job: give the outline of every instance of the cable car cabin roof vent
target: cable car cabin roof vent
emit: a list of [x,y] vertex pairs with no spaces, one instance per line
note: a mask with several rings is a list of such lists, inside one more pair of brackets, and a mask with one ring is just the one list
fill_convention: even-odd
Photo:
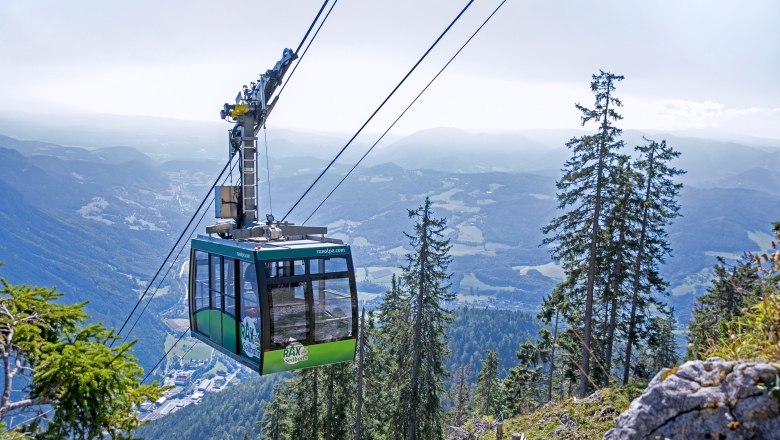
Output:
[[260,224],[247,228],[237,229],[234,222],[223,222],[215,225],[206,227],[206,231],[209,235],[213,234],[217,234],[222,237],[229,236],[235,239],[259,239],[262,241],[280,241],[300,239],[307,239],[337,243],[339,240],[326,239],[323,235],[327,234],[327,227],[309,226],[301,226],[286,222],[279,222],[267,224]]

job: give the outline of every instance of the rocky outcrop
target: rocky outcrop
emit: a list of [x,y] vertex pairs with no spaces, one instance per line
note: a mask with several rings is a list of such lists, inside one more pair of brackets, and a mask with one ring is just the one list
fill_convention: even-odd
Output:
[[628,410],[619,416],[616,427],[605,434],[604,440],[642,439],[780,439],[780,365],[745,361],[725,361],[719,358],[712,358],[705,361],[690,361],[675,369],[666,369],[658,373],[641,396],[633,401]]

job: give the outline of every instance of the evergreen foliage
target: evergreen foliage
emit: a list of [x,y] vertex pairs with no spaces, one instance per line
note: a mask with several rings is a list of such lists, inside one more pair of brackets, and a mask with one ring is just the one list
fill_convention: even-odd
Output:
[[644,186],[644,195],[641,201],[641,221],[639,225],[639,238],[634,260],[631,305],[628,321],[626,348],[624,360],[623,384],[627,385],[629,378],[629,371],[632,361],[631,351],[633,344],[639,340],[638,334],[647,334],[643,325],[648,323],[648,311],[652,306],[664,313],[666,304],[652,296],[653,292],[664,294],[669,284],[659,275],[659,266],[664,260],[665,255],[671,254],[671,248],[667,240],[666,226],[679,215],[680,207],[676,202],[683,185],[674,181],[675,177],[684,174],[684,171],[670,166],[669,163],[680,155],[663,141],[659,143],[646,139],[646,145],[636,147],[639,157],[636,163],[636,169],[641,175]]
[[579,383],[579,393],[582,397],[587,393],[591,372],[593,311],[598,271],[605,267],[602,250],[607,247],[603,234],[603,213],[608,177],[615,169],[619,150],[624,146],[619,137],[622,131],[613,124],[623,118],[615,109],[623,105],[614,95],[615,84],[624,78],[621,76],[602,71],[597,75],[593,75],[591,90],[596,97],[593,110],[576,103],[576,108],[582,113],[581,120],[583,126],[592,121],[598,125],[598,133],[571,139],[566,145],[572,152],[572,157],[564,164],[563,177],[557,182],[559,209],[567,211],[542,229],[546,234],[555,233],[544,240],[544,244],[555,244],[552,253],[553,259],[560,263],[568,276],[566,287],[571,305],[581,310],[581,314],[568,310],[562,310],[572,325],[582,328],[582,346],[579,366],[581,371]]
[[470,370],[468,366],[460,366],[455,370],[451,386],[450,393],[453,399],[453,406],[451,410],[452,417],[450,423],[451,426],[460,426],[465,423],[470,413],[472,404],[471,397]]
[[[13,415],[27,414],[26,421],[11,427],[12,432],[5,431],[0,434],[12,437],[22,434],[48,438],[96,438],[108,435],[114,438],[127,438],[140,423],[134,408],[148,400],[157,400],[162,390],[155,385],[140,385],[140,379],[143,371],[131,353],[132,342],[109,348],[106,344],[118,338],[101,324],[82,325],[87,316],[83,310],[85,303],[70,305],[55,303],[63,295],[54,289],[11,284],[0,277],[0,354],[3,372],[3,390],[0,399],[0,419],[6,420]],[[12,389],[18,386],[23,386],[23,396]]]
[[[725,315],[730,313],[732,317],[717,322],[717,331],[699,354],[703,357],[717,356],[728,360],[747,359],[766,362],[780,362],[780,251],[777,246],[780,241],[780,222],[773,223],[775,239],[771,244],[774,251],[757,255],[751,255],[755,264],[749,269],[745,263],[733,268],[729,277],[724,270],[717,271],[721,275],[713,281],[713,287],[705,303],[708,308],[699,308],[700,313],[694,316],[702,317],[702,323],[711,323],[712,319],[706,311],[717,308]],[[693,327],[698,331],[706,331],[706,325]],[[693,336],[699,340],[702,336]]]
[[501,411],[501,405],[502,399],[498,371],[498,354],[492,350],[485,350],[486,355],[482,363],[482,367],[479,372],[474,395],[474,402],[473,406],[475,415],[479,417],[488,415],[489,416],[498,417]]
[[671,311],[666,314],[652,317],[648,326],[648,334],[647,341],[638,359],[632,369],[634,372],[634,376],[643,381],[650,381],[654,375],[665,368],[671,368],[677,365],[679,361],[677,345],[675,338],[675,333],[677,330],[677,323]]
[[544,378],[542,369],[544,364],[548,359],[548,352],[544,343],[536,344],[530,341],[525,341],[520,347],[516,354],[519,363],[509,371],[509,375],[503,380],[504,399],[504,406],[509,415],[514,415],[526,413],[536,408],[546,400],[545,386],[543,382]]
[[[550,345],[547,394],[551,398],[556,367],[565,369],[558,377],[571,381],[573,373],[578,376],[578,395],[583,396],[591,389],[609,385],[613,379],[617,347],[623,347],[623,382],[627,383],[632,365],[636,366],[640,356],[631,353],[638,343],[645,349],[653,315],[668,313],[663,299],[668,283],[658,274],[659,266],[671,251],[664,228],[680,213],[677,199],[681,186],[673,180],[683,172],[668,164],[680,155],[664,142],[646,141],[645,145],[637,146],[634,159],[624,153],[620,130],[615,124],[623,118],[616,110],[623,104],[614,94],[616,84],[624,77],[602,71],[593,77],[591,88],[596,100],[592,109],[576,104],[582,115],[582,124],[597,123],[596,133],[574,138],[566,144],[573,156],[564,164],[563,177],[557,182],[559,209],[564,212],[542,229],[547,236],[542,243],[551,246],[551,257],[564,268],[565,278],[545,301],[540,318],[548,325],[556,322],[553,332],[555,343]],[[565,330],[558,335],[560,317]]]
[[522,341],[536,338],[536,334],[540,328],[538,323],[533,317],[522,311],[490,309],[473,307],[464,307],[453,310],[453,322],[448,331],[450,340],[449,349],[451,354],[447,362],[447,371],[455,371],[459,365],[468,365],[472,372],[480,371],[485,354],[489,350],[496,352],[498,360],[498,376],[503,377],[507,375],[509,370],[516,362],[515,354],[519,345]]
[[287,388],[279,384],[275,384],[273,390],[272,398],[265,406],[263,412],[263,417],[260,423],[262,430],[263,438],[270,440],[281,440],[286,437],[289,431],[289,427],[286,418],[289,408],[289,400],[286,395]]
[[[340,439],[344,438],[431,439],[444,438],[445,417],[441,407],[445,380],[448,374],[444,364],[448,356],[448,327],[452,320],[450,310],[444,306],[455,297],[449,290],[447,267],[450,261],[448,240],[443,238],[446,220],[433,217],[430,200],[426,199],[423,205],[408,214],[414,221],[413,234],[406,234],[412,248],[400,277],[393,277],[391,286],[377,312],[377,316],[370,314],[368,320],[361,319],[359,343],[360,361],[300,371],[286,385],[286,391],[274,394],[281,401],[270,404],[267,409],[284,409],[286,431],[276,430],[282,438]],[[262,422],[263,427],[274,428],[269,413]]]
[[751,306],[761,299],[761,288],[758,269],[750,260],[741,261],[729,268],[723,259],[719,258],[718,263],[714,268],[714,276],[711,282],[711,286],[705,294],[697,298],[688,327],[688,344],[687,357],[691,359],[701,358],[710,347],[726,333],[726,324],[742,315],[745,308]]
[[391,375],[392,380],[400,384],[400,403],[404,411],[403,424],[394,426],[394,430],[405,432],[407,440],[444,438],[444,423],[441,411],[441,397],[444,391],[444,380],[447,375],[444,364],[448,354],[447,326],[451,323],[451,311],[443,307],[455,297],[450,291],[448,266],[451,261],[449,240],[444,239],[443,232],[446,228],[446,219],[433,217],[430,199],[426,197],[423,205],[414,210],[409,210],[409,217],[414,220],[413,234],[405,233],[413,250],[406,256],[407,264],[402,270],[400,297],[409,304],[411,321],[410,338],[395,340],[395,344],[410,345],[410,357],[400,358],[401,362]]

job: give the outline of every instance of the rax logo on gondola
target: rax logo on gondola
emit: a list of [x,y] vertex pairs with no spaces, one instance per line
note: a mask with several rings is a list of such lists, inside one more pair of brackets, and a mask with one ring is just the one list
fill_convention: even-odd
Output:
[[240,325],[240,336],[243,352],[250,357],[259,359],[260,355],[260,346],[261,342],[259,337],[259,333],[256,328],[256,321],[248,317],[244,317]]
[[296,364],[296,363],[308,360],[308,352],[307,348],[298,342],[293,342],[288,346],[284,348],[283,355],[283,361],[287,364]]

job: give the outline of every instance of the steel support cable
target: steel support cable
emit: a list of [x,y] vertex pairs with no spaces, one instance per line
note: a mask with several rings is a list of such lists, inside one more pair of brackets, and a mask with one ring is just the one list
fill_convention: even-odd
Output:
[[355,164],[335,186],[304,221],[305,225],[308,221],[320,208],[360,164],[374,148],[396,124],[417,101],[452,62],[464,49],[481,30],[492,18],[506,2],[508,0],[503,0],[483,22],[441,69],[428,83],[414,99],[400,114]]
[[[277,96],[278,97],[280,96],[291,79],[308,51],[310,47],[316,38],[324,24],[327,20],[329,16],[336,4],[337,4],[338,0],[335,0],[331,6],[309,42],[308,43],[302,54],[301,54],[287,79],[282,86]],[[301,46],[299,46],[295,53],[297,55],[299,50]],[[313,21],[312,26],[315,25]],[[322,11],[320,9],[320,14]],[[316,16],[319,17],[319,14]],[[315,20],[316,23],[316,17]]]
[[445,29],[402,79],[363,124],[325,168],[303,194],[295,203],[280,221],[284,222],[290,214],[299,204],[335,162],[351,144],[374,117],[383,107],[400,87],[416,69],[441,40],[461,17],[475,0],[470,0],[460,12]]
[[[168,265],[168,269],[158,283],[157,286],[149,299],[141,310],[133,324],[127,332],[122,340],[123,342],[127,340],[130,334],[133,330],[158,292],[162,284],[170,272],[172,267],[178,260],[186,246],[186,241],[180,245],[179,251],[173,261]],[[190,240],[195,231],[202,222],[206,214],[214,202],[213,197],[210,202],[203,211],[195,227],[191,230],[187,239]],[[239,162],[238,160],[230,169],[231,172]],[[224,184],[227,180],[227,175],[222,183]]]
[[321,7],[308,29],[298,46],[295,52],[296,55],[300,50],[307,38],[323,11],[329,1],[330,0],[325,0]]
[[173,349],[174,349],[187,333],[190,329],[189,325],[188,327],[178,338],[175,342],[157,362],[149,371],[140,382],[141,383],[145,382],[149,377],[157,368]]
[[[170,251],[160,266],[155,274],[149,282],[144,292],[138,300],[133,308],[130,312],[120,328],[117,332],[117,335],[120,335],[142,301],[148,293],[150,288],[177,247],[197,216],[198,212],[202,209],[206,201],[210,198],[213,189],[232,162],[232,157],[226,164],[210,188],[193,215],[172,247]],[[116,339],[112,339],[109,347],[113,347]]]

